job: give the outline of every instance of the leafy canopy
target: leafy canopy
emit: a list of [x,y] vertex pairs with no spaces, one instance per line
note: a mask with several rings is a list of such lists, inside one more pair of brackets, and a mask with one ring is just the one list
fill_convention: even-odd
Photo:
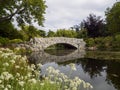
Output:
[[120,34],[120,2],[116,2],[113,6],[112,8],[108,8],[106,12],[106,18],[107,24],[109,31],[110,34],[113,35],[119,32]]
[[102,35],[102,33],[104,33],[103,29],[104,23],[103,18],[102,20],[100,16],[97,16],[93,14],[89,14],[89,15],[85,21],[84,19],[82,23],[84,27],[87,31],[88,37],[94,37],[92,38],[97,37],[98,37]]
[[2,23],[4,21],[12,21],[16,20],[18,23],[20,25],[24,23],[29,23],[29,24],[34,21],[38,23],[39,25],[43,25],[44,17],[43,15],[45,14],[46,4],[45,6],[45,1],[43,0],[0,0],[0,23]]

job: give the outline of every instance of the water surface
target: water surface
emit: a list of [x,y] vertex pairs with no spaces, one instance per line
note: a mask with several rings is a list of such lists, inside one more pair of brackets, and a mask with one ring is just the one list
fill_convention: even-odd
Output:
[[[81,51],[75,50],[77,51],[69,50],[62,51],[64,50],[60,51],[55,51],[37,52],[33,52],[29,57],[31,63],[42,63],[43,65],[42,69],[42,73],[46,73],[45,70],[48,66],[52,66],[57,69],[58,69],[65,74],[70,76],[70,78],[75,78],[73,77],[77,76],[86,81],[92,84],[94,88],[91,90],[120,90],[120,61],[118,60],[113,60],[115,59],[109,60],[97,59],[85,58],[86,54],[85,51]],[[69,66],[67,65],[70,63],[75,63],[77,69],[76,71],[72,71],[72,73],[70,73],[71,70]],[[105,56],[107,54],[106,52]],[[109,56],[109,53],[108,54]]]

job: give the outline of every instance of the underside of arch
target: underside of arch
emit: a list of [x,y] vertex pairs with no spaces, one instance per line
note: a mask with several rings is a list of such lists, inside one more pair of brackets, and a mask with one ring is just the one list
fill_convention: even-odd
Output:
[[76,49],[78,48],[73,45],[66,43],[56,43],[54,44],[53,44],[47,47],[46,49]]

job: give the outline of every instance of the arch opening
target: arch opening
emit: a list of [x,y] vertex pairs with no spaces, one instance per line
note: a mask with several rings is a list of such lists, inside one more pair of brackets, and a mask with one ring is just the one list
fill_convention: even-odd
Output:
[[63,56],[68,55],[73,52],[77,49],[75,46],[69,44],[63,43],[59,43],[52,45],[46,48],[45,51],[45,52],[50,54],[50,55]]
[[69,50],[73,49],[71,50],[75,49],[73,50],[78,49],[76,47],[70,44],[64,43],[59,43],[51,45],[44,50],[46,50],[50,49],[61,50],[67,50],[65,49]]

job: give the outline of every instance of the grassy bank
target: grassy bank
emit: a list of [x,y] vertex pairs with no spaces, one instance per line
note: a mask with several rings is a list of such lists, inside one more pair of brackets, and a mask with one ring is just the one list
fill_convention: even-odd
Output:
[[85,57],[86,58],[96,59],[105,60],[115,60],[120,61],[120,52],[116,51],[118,52],[112,51],[87,51]]

